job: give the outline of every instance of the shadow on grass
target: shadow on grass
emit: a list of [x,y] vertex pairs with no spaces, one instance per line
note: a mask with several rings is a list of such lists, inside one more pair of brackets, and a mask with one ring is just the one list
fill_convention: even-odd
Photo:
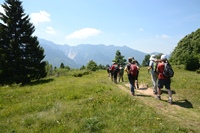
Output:
[[35,81],[32,82],[26,85],[34,86],[32,85],[45,84],[51,82],[55,79],[52,78],[48,78],[50,79],[42,79]]
[[173,104],[186,108],[193,108],[193,106],[191,102],[186,99],[182,100],[178,100],[173,102]]
[[[165,88],[165,90],[162,90],[163,95],[164,94],[168,94],[168,92]],[[176,92],[172,90],[171,89],[172,93],[172,94],[176,94]]]
[[137,88],[137,90],[147,90],[149,88],[146,87],[142,87],[144,88]]
[[146,97],[151,97],[151,95],[139,94],[136,93],[135,96],[139,96]]

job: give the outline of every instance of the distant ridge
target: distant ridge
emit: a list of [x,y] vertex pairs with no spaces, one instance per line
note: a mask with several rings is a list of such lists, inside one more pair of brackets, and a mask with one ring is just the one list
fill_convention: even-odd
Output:
[[38,39],[41,47],[42,46],[44,48],[45,52],[45,57],[44,59],[54,66],[59,67],[62,62],[66,66],[68,66],[72,68],[79,68],[84,65],[86,66],[89,61],[92,60],[98,64],[107,65],[107,64],[111,65],[112,61],[115,57],[117,49],[118,50],[119,50],[123,56],[127,59],[129,57],[134,57],[141,64],[144,59],[144,58],[147,53],[141,52],[142,51],[135,50],[126,46],[117,46],[111,45],[107,46],[103,44],[94,45],[90,44],[82,44],[75,46],[70,46],[66,44],[64,45],[59,45],[47,40],[42,39]]

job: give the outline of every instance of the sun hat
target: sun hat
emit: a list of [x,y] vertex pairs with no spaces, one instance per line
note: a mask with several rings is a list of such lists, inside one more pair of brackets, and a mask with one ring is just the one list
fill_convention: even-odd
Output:
[[157,60],[155,58],[155,55],[151,55],[150,59],[149,60],[153,61]]
[[161,58],[161,60],[167,60],[167,56],[166,55],[162,55]]
[[134,59],[132,57],[128,57],[128,61],[130,59]]

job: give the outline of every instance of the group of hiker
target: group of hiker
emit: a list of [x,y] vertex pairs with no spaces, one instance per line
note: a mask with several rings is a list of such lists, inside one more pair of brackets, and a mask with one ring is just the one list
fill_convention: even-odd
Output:
[[[133,69],[136,69],[135,70],[135,73],[134,71],[134,70],[133,71],[134,73],[130,74],[131,76],[128,77],[131,78],[129,81],[131,81],[132,85],[134,85],[135,88],[139,88],[138,79],[139,73],[139,69],[141,68],[139,68],[137,60],[133,60],[135,59],[133,57],[129,57],[128,59],[128,63],[124,68],[123,66],[116,63],[117,62],[112,62],[112,63],[111,67],[107,66],[108,77],[109,76],[110,76],[112,81],[115,83],[120,82],[120,81],[124,82],[124,70],[129,76],[129,68],[130,69],[133,67],[130,67],[132,63],[135,67]],[[133,83],[132,81],[133,81],[135,82]],[[134,79],[134,80],[130,80],[133,79]],[[131,70],[130,72],[132,72]]]
[[[170,87],[171,81],[171,79],[170,79],[173,75],[174,73],[167,59],[167,56],[162,54],[160,59],[156,59],[156,57],[155,55],[151,55],[149,60],[148,73],[150,72],[153,85],[153,94],[157,96],[155,97],[160,100],[161,100],[161,90],[164,86],[167,89],[169,97],[168,101],[171,105],[172,103],[172,92]],[[129,56],[127,66],[126,64],[124,68],[120,65],[115,62],[114,61],[110,67],[108,65],[107,68],[108,76],[112,78],[110,79],[115,83],[122,81],[123,83],[124,79],[123,77],[124,73],[124,70],[127,74],[128,79],[130,86],[130,90],[132,95],[135,96],[135,89],[138,88],[139,88],[138,78],[139,74],[139,69],[138,62],[131,57],[130,58]]]
[[161,90],[164,86],[167,89],[169,98],[168,99],[168,103],[172,104],[172,98],[171,83],[171,79],[169,78],[173,77],[174,73],[174,72],[168,60],[166,55],[161,55],[161,58],[156,60],[155,55],[151,55],[150,59],[149,59],[150,61],[148,69],[148,73],[150,71],[152,81],[153,85],[153,92],[158,100],[161,100]]

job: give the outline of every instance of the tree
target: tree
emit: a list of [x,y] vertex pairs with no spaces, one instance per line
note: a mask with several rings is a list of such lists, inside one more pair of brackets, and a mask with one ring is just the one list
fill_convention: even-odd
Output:
[[145,55],[145,57],[142,63],[142,66],[148,66],[149,64],[150,54],[146,54],[148,55]]
[[61,69],[65,68],[64,63],[61,63],[60,67]]
[[183,64],[185,65],[185,69],[188,70],[195,70],[200,69],[200,36],[200,29],[195,30],[197,31],[191,33],[191,34],[186,35],[184,38],[179,41],[177,46],[176,46],[174,50],[171,54],[170,61],[171,62],[178,65]]
[[46,61],[46,69],[45,67],[47,74],[48,75],[52,75],[53,71],[53,66],[51,64],[50,65],[48,61]]
[[71,68],[69,66],[65,66],[65,69],[70,70]]
[[118,50],[117,49],[115,59],[112,61],[114,61],[118,64],[122,65],[123,67],[126,63],[126,59],[124,59],[124,56],[122,56],[120,51]]
[[99,64],[98,68],[101,70],[105,70],[106,68],[104,65],[100,64]]
[[186,56],[187,58],[185,61],[184,66],[185,64],[185,69],[188,70],[194,71],[199,69],[200,67],[200,65],[198,57],[191,54]]
[[90,60],[87,65],[87,70],[95,71],[98,70],[98,67],[96,63],[92,60]]
[[1,18],[0,25],[0,79],[1,77],[0,83],[2,84],[19,83],[28,83],[32,80],[40,79],[46,76],[47,72],[46,74],[45,68],[46,62],[42,61],[45,57],[43,48],[39,46],[39,43],[36,36],[32,36],[35,30],[35,28],[32,23],[29,22],[30,20],[29,16],[25,14],[22,6],[22,2],[19,0],[5,0],[4,4],[2,6],[4,9],[5,13],[0,12],[0,20]]
[[[148,55],[145,55],[145,57],[142,63],[142,66],[148,66],[150,61],[149,60],[151,55],[150,54],[146,54]],[[160,59],[163,54],[164,53],[160,53],[156,55],[155,54],[155,59]]]
[[85,70],[87,68],[83,65],[80,69],[81,70]]

